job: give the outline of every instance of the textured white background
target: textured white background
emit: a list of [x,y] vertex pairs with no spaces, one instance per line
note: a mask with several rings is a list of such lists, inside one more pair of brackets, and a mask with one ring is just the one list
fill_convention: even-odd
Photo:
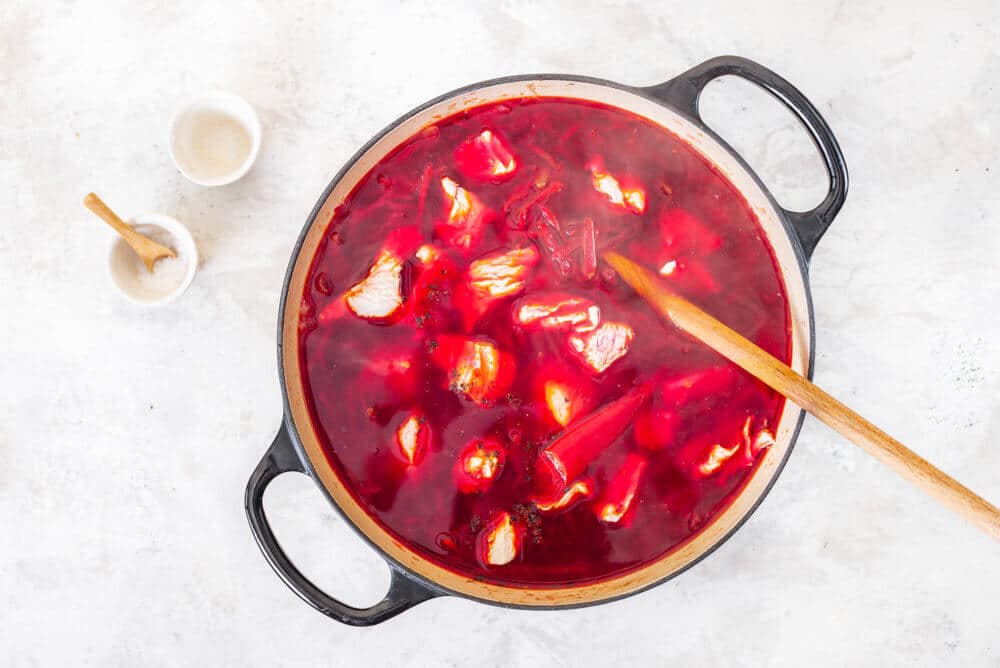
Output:
[[[455,87],[485,78],[531,71],[574,72],[643,85],[659,82],[713,55],[733,53],[760,60],[792,80],[820,107],[841,140],[853,176],[849,202],[815,254],[811,270],[817,318],[817,380],[836,394],[994,502],[1000,501],[1000,230],[1000,10],[995,3],[866,2],[852,0],[718,3],[516,2],[215,3],[196,2],[68,3],[0,1],[0,576],[0,665],[551,665],[1000,665],[1000,549],[817,423],[808,420],[784,476],[751,521],[718,552],[683,576],[643,595],[598,608],[552,613],[510,611],[453,599],[436,599],[373,629],[350,629],[331,622],[298,601],[271,572],[250,537],[242,511],[243,485],[280,421],[275,352],[276,308],[288,254],[314,201],[343,161],[376,131],[414,105]],[[190,225],[205,259],[190,293],[167,309],[141,312],[113,292],[103,269],[110,232],[79,204],[94,189],[122,214],[165,211]],[[236,185],[210,190],[187,183],[170,165],[164,142],[169,115],[183,99],[215,86],[240,91],[258,108],[264,125],[264,145],[256,168]],[[279,532],[305,571],[352,603],[372,603],[385,591],[387,569],[346,529],[307,478],[284,476],[266,498]],[[818,200],[823,178],[811,146],[791,120],[761,93],[732,81],[715,84],[706,95],[706,116],[748,157],[783,202],[804,207]]]

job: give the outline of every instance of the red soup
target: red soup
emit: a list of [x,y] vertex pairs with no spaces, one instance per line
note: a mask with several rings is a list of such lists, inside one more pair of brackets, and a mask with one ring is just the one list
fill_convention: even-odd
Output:
[[538,586],[593,582],[648,564],[693,536],[733,501],[769,447],[784,400],[707,349],[662,323],[599,259],[612,247],[658,271],[666,282],[780,358],[788,361],[791,343],[787,302],[775,260],[753,211],[730,183],[683,141],[662,128],[620,109],[563,99],[541,97],[481,106],[442,120],[402,143],[367,174],[336,211],[312,263],[300,317],[301,364],[312,417],[331,463],[358,502],[391,534],[429,559],[454,571],[498,584]]

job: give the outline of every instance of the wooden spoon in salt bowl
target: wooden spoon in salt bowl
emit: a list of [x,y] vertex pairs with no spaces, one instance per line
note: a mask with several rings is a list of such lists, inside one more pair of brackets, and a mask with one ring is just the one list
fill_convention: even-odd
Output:
[[943,504],[994,538],[1000,541],[1000,510],[924,459],[755,344],[690,302],[674,293],[651,271],[615,252],[606,252],[603,257],[633,289],[661,315],[680,329],[704,343],[862,448]]
[[176,257],[176,252],[172,249],[162,245],[141,234],[126,223],[116,214],[94,193],[90,193],[82,200],[85,206],[103,220],[117,232],[136,253],[151,273],[155,263],[165,257]]

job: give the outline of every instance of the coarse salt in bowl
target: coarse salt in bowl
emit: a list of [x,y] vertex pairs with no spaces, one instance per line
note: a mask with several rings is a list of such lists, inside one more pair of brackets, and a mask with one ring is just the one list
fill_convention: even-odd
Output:
[[118,235],[112,242],[108,258],[109,275],[113,283],[129,301],[144,306],[159,306],[170,302],[185,292],[192,282],[197,269],[199,259],[194,239],[186,227],[177,220],[162,214],[144,214],[125,221],[139,233],[175,251],[177,256],[163,258],[157,261],[151,273],[134,250]]

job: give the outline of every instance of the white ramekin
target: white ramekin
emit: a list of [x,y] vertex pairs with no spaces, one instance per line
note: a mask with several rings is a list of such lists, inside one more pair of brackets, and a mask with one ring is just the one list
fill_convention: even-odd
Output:
[[[150,213],[130,218],[124,221],[141,233],[148,233],[151,228],[159,228],[171,237],[170,245],[187,264],[183,277],[176,287],[165,294],[153,297],[143,291],[136,277],[137,265],[135,251],[117,234],[109,247],[108,260],[108,271],[112,284],[131,302],[145,307],[161,306],[174,300],[186,291],[192,282],[198,267],[199,259],[195,242],[190,232],[182,223],[171,217],[161,214]],[[147,271],[144,267],[139,266],[141,271]]]
[[[189,103],[176,113],[170,123],[168,145],[171,157],[178,170],[187,178],[193,182],[204,186],[219,186],[233,183],[248,172],[258,156],[261,143],[261,126],[259,118],[252,106],[243,98],[233,93],[222,91],[215,91],[206,94]],[[195,138],[194,129],[197,125],[199,115],[205,112],[220,114],[241,126],[250,138],[250,149],[244,161],[229,172],[215,177],[200,176],[197,152],[194,148]]]

